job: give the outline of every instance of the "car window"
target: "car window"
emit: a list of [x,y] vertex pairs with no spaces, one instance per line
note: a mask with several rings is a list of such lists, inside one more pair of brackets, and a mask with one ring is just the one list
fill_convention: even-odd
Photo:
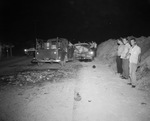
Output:
[[83,44],[79,45],[75,45],[76,47],[83,46],[83,47],[90,48],[90,45],[86,44]]

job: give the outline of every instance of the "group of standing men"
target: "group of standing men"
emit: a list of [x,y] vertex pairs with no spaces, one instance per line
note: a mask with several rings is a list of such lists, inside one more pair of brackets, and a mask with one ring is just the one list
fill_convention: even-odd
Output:
[[117,62],[117,72],[121,75],[119,76],[123,79],[130,79],[130,82],[127,84],[130,85],[134,88],[135,88],[137,84],[136,75],[136,71],[141,59],[140,54],[141,56],[141,48],[137,45],[136,40],[137,39],[133,38],[129,40],[126,38],[122,38],[117,40],[118,46],[116,62]]

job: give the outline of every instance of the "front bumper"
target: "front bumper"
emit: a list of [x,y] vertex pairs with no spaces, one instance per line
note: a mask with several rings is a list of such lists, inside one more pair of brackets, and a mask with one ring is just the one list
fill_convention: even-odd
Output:
[[55,59],[57,60],[51,59],[41,59],[39,60],[34,58],[34,60],[33,58],[31,62],[36,62],[36,63],[40,62],[40,63],[53,62],[60,62],[62,60],[57,59],[59,60]]
[[94,56],[83,54],[78,54],[80,55],[76,55],[75,58],[78,59],[91,59],[92,61],[93,57]]

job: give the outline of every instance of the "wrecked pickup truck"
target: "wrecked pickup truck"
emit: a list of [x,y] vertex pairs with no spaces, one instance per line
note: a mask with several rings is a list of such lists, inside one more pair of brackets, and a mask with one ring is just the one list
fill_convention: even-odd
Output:
[[67,39],[63,38],[60,38],[56,37],[58,38],[48,39],[49,40],[36,39],[36,46],[35,57],[33,61],[31,62],[37,62],[39,64],[47,62],[61,62],[62,54],[61,50],[64,49],[65,49],[66,53],[65,57],[65,61],[68,61],[73,60],[73,52],[74,54],[72,47],[69,46],[69,43]]

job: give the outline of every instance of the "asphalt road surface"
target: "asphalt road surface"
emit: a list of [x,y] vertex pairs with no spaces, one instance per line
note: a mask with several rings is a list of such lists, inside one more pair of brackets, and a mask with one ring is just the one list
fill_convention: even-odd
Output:
[[18,85],[14,86],[10,85],[1,86],[0,93],[0,121],[150,121],[150,95],[148,92],[142,91],[136,88],[133,88],[129,85],[127,85],[128,80],[123,80],[116,74],[106,65],[98,61],[88,62],[71,62],[67,63],[65,67],[62,68],[59,64],[45,64],[42,66],[38,66],[30,63],[31,59],[32,58],[23,57],[19,58],[15,58],[15,62],[13,59],[6,62],[1,62],[0,67],[0,75],[16,73],[23,70],[34,69],[42,70],[43,69],[60,69],[62,70],[66,68],[71,69],[74,65],[79,67],[72,78],[62,78],[60,82],[43,82],[43,84],[39,86],[39,85],[22,86]]

